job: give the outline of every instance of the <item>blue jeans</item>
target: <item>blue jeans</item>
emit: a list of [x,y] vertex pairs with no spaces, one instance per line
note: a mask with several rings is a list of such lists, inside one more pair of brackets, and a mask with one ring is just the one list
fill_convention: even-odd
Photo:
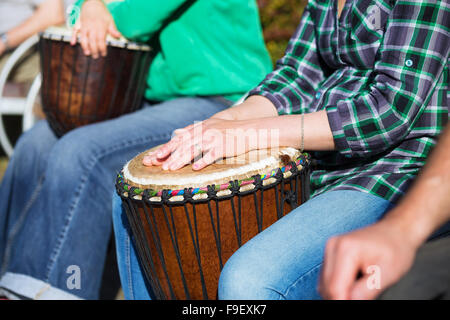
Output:
[[[317,289],[319,272],[322,265],[325,243],[332,236],[348,232],[374,223],[380,219],[386,211],[392,207],[391,203],[379,197],[362,192],[342,190],[326,192],[313,198],[288,214],[246,243],[229,258],[222,271],[219,282],[219,299],[320,299]],[[152,290],[147,285],[142,273],[130,236],[126,216],[122,209],[120,199],[116,194],[113,199],[113,220],[120,277],[126,299],[150,299]]]
[[173,130],[207,118],[227,107],[224,101],[212,98],[180,98],[151,106],[147,102],[143,109],[115,119],[78,128],[57,139],[45,121],[39,122],[19,139],[0,187],[0,288],[4,294],[14,297],[50,299],[68,299],[77,298],[94,299],[98,298],[107,246],[111,233],[111,205],[116,175],[127,161],[146,149],[167,142],[170,138]]

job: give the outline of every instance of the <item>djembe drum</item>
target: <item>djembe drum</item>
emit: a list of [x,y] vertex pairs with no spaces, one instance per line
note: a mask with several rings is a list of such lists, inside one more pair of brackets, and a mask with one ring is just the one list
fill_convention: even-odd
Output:
[[94,59],[89,56],[85,56],[79,43],[73,47],[70,43],[71,32],[68,28],[53,27],[40,34],[39,47],[41,62],[42,81],[41,94],[43,109],[50,126],[58,137],[73,129],[84,125],[117,117],[124,114],[132,112],[140,108],[146,84],[146,77],[151,60],[151,51],[149,46],[135,43],[124,40],[107,39],[108,51],[107,56]]
[[145,167],[141,162],[146,152],[142,153],[126,164],[116,180],[117,191],[121,198],[134,238],[138,255],[146,277],[157,299],[216,299],[219,276],[225,262],[240,246],[304,201],[309,197],[309,156],[291,148],[280,148],[255,151],[211,165],[200,171],[193,171],[190,165],[176,171],[163,171],[160,166]]

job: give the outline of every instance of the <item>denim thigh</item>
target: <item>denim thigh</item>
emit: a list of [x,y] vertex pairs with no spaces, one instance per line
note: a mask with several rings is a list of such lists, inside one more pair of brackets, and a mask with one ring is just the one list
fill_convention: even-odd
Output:
[[279,220],[243,245],[239,250],[232,255],[223,268],[219,283],[219,299],[313,299],[320,298],[317,289],[319,271],[322,265],[324,250],[326,242],[330,237],[357,229],[376,222],[393,204],[379,197],[366,193],[347,190],[327,191],[308,201]]

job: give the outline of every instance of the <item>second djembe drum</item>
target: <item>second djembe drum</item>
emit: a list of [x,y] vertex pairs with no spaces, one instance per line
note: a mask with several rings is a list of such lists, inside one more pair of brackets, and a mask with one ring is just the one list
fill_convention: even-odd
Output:
[[146,85],[146,77],[152,57],[149,46],[135,43],[124,40],[107,39],[108,52],[106,57],[95,59],[89,56],[85,56],[79,43],[73,47],[70,43],[71,32],[68,28],[52,27],[40,34],[39,47],[41,62],[42,83],[41,92],[43,110],[50,126],[58,137],[77,127],[114,118],[124,114],[132,112],[140,108]]
[[225,159],[200,171],[193,171],[190,165],[176,171],[163,171],[160,166],[146,167],[141,163],[146,151],[126,164],[116,181],[116,187],[130,224],[138,255],[146,277],[157,299],[216,299],[219,276],[225,262],[240,246],[309,198],[309,156],[291,148],[252,151],[238,157]]

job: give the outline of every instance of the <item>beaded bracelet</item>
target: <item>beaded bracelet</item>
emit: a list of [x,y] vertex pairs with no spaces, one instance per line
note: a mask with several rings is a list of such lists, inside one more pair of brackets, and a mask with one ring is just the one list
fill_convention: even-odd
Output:
[[304,149],[304,113],[301,113],[301,143],[300,152],[303,153]]

